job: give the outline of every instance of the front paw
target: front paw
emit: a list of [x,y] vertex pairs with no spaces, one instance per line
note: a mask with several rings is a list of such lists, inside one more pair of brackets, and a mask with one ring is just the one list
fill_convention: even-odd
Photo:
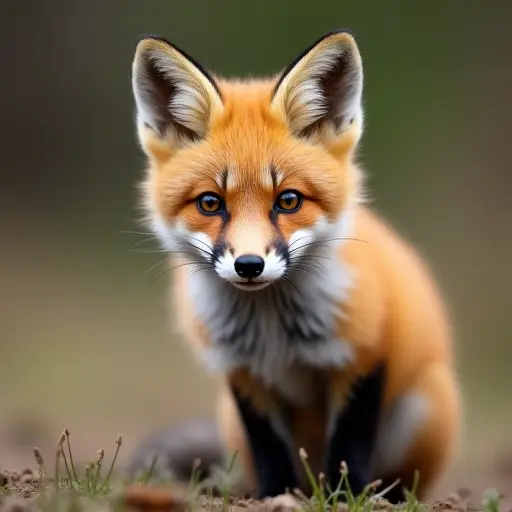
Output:
[[260,478],[258,490],[256,494],[256,499],[262,500],[266,498],[272,498],[289,492],[291,493],[297,486],[297,482],[293,476],[287,475],[284,472],[278,473],[277,472]]

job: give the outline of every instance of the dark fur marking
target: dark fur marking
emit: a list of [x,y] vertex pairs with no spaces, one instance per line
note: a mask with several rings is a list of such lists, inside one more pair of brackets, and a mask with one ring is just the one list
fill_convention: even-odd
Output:
[[219,260],[220,257],[224,255],[224,254],[227,249],[231,250],[227,242],[224,237],[224,235],[231,219],[231,215],[227,210],[223,210],[219,215],[221,216],[222,220],[222,224],[221,229],[213,248],[212,253],[212,264]]
[[270,171],[273,187],[274,189],[277,188],[277,174],[276,169],[272,166]]
[[277,238],[274,244],[275,252],[276,250],[276,255],[281,256],[285,260],[287,268],[290,264],[290,256],[288,248],[288,246],[282,237],[278,237],[280,238]]
[[344,460],[348,467],[348,476],[349,484],[354,495],[359,495],[370,481],[369,465],[381,412],[381,402],[385,376],[385,364],[381,364],[367,376],[355,383],[352,393],[344,410],[338,415],[332,435],[329,441],[326,464],[327,468],[327,477],[330,485],[334,490],[340,481],[340,464]]
[[224,191],[227,190],[228,171],[227,169],[224,169],[223,173],[222,171],[221,183],[221,187]]
[[225,240],[221,237],[219,237],[216,242],[212,250],[212,264],[216,264],[214,263],[220,260],[218,259],[223,256],[225,251],[227,247],[227,244]]
[[245,338],[249,329],[254,318],[255,312],[255,308],[256,306],[254,302],[252,302],[248,309],[246,317],[244,322],[240,323],[234,330],[232,336],[235,338],[241,338],[239,339]]
[[288,488],[291,492],[298,487],[298,478],[290,452],[286,443],[274,429],[268,417],[259,414],[252,406],[248,398],[242,397],[236,389],[232,389],[246,432],[250,447],[253,455],[258,487],[257,494],[258,498],[274,497],[284,493]]
[[[284,283],[282,288],[273,288],[268,291],[269,296],[267,301],[269,309],[273,310],[277,315],[284,337],[281,341],[289,346],[304,344],[319,344],[331,339],[331,326],[323,322],[309,310],[292,299],[292,294],[297,292]],[[228,347],[240,356],[249,356],[257,350],[260,332],[259,325],[264,320],[261,315],[266,313],[256,308],[256,300],[264,300],[256,296],[258,292],[253,292],[254,298],[243,296],[244,300],[238,299],[233,303],[228,318],[234,322],[232,329],[217,341]],[[299,317],[307,317],[309,329],[305,330],[302,325],[294,320]]]
[[287,244],[283,236],[279,227],[278,220],[278,213],[273,210],[269,211],[269,218],[276,232],[276,235],[272,243],[272,244],[275,249],[277,256],[281,256],[284,260],[285,258],[286,267],[288,267],[290,263],[290,257]]

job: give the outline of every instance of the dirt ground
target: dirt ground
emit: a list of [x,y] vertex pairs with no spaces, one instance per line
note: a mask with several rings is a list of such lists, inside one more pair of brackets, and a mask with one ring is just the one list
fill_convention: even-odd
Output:
[[[485,463],[467,465],[453,469],[435,491],[428,510],[482,510],[482,501],[485,490],[495,488],[501,495],[500,510],[504,512],[512,512],[512,449],[504,449],[490,456]],[[20,467],[0,470],[0,490],[9,488],[14,489],[16,496],[3,496],[0,491],[0,512],[23,512],[35,511],[34,500],[38,493],[39,475],[35,463],[28,468]],[[125,491],[125,500],[131,504],[131,510],[181,510],[182,490],[169,491],[156,488],[140,489],[129,489]],[[240,500],[233,502],[231,510],[269,510],[274,512],[288,510],[296,503],[291,497],[278,497],[280,498],[263,503],[250,500]],[[211,501],[206,504],[206,496],[197,501],[198,510],[222,510],[221,502]],[[83,510],[105,510],[100,505]]]
[[[433,492],[431,498],[437,510],[481,510],[484,491],[494,489],[501,494],[500,511],[512,512],[512,446],[508,441],[509,435],[503,439],[488,434],[482,446],[477,448],[478,443],[462,444],[469,456],[461,449],[461,455]],[[0,428],[0,512],[31,510],[31,499],[38,491],[38,471],[32,448],[37,445],[43,454],[48,475],[54,475],[55,445],[56,436],[42,430],[40,425],[29,422],[13,421],[9,419],[10,428]],[[167,443],[167,449],[177,454],[176,442],[195,447],[208,465],[207,447],[215,446],[214,437],[206,419],[204,429],[195,430],[189,425],[203,425],[201,421],[178,423],[179,427],[171,427],[175,435],[166,434],[163,438],[174,440]],[[99,439],[104,439],[105,433],[87,425],[82,432],[73,431],[70,438],[77,465],[84,466],[97,452]],[[144,446],[154,438],[135,431],[123,433],[124,439],[116,470],[126,469],[126,463]],[[165,494],[142,494],[138,491],[130,497],[139,503],[170,499],[176,499]],[[116,445],[114,438],[104,447],[109,464]],[[2,497],[8,487],[15,490],[16,497]],[[255,508],[255,502],[243,502],[236,505],[244,508]],[[210,456],[212,461],[216,461],[217,455],[214,449]],[[143,449],[141,453],[146,453],[148,449]],[[160,434],[154,433],[156,439]]]

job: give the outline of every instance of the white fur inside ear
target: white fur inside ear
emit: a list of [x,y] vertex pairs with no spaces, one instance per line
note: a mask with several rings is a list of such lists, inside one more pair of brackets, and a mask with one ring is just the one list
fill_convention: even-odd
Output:
[[162,135],[171,128],[173,124],[180,125],[184,127],[200,137],[204,136],[208,128],[213,109],[221,107],[222,102],[215,88],[206,76],[194,65],[176,50],[170,46],[158,41],[140,49],[136,54],[133,67],[133,76],[132,83],[137,110],[138,124],[146,124]]
[[324,119],[334,123],[337,130],[344,130],[349,123],[361,116],[361,104],[363,84],[363,76],[361,59],[355,42],[342,36],[338,36],[323,41],[309,51],[288,73],[283,79],[274,96],[273,105],[283,111],[292,132],[299,133],[318,121]]

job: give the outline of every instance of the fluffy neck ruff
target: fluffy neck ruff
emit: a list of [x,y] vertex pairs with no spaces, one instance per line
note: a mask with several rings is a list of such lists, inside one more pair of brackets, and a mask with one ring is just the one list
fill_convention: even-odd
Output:
[[352,274],[340,257],[339,247],[349,235],[352,217],[345,213],[335,224],[323,224],[321,230],[308,232],[312,243],[307,246],[284,277],[265,289],[258,291],[242,291],[223,280],[212,270],[189,273],[190,291],[196,314],[208,331],[212,344],[203,354],[206,364],[214,371],[227,371],[241,367],[248,368],[251,373],[270,386],[277,383],[281,375],[295,365],[314,367],[338,367],[346,365],[353,357],[351,347],[341,339],[337,327],[337,319],[344,314],[342,307],[352,283]]

